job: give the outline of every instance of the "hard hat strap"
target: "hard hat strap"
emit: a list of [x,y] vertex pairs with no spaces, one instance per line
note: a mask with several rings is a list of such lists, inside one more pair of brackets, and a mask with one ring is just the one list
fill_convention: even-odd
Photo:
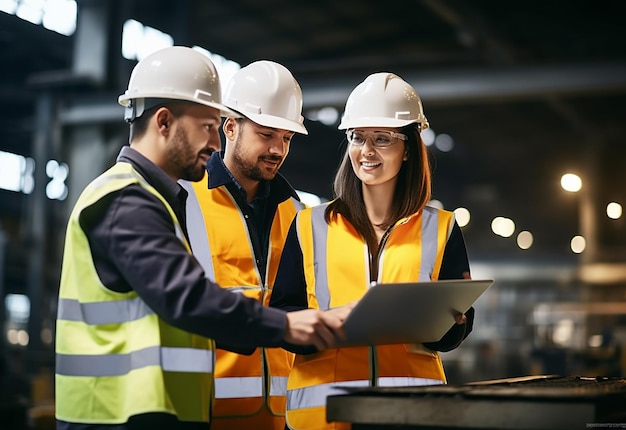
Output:
[[138,117],[142,115],[145,109],[145,98],[137,98],[129,100],[129,104],[125,107],[124,118],[125,122],[131,123]]
[[170,104],[174,102],[185,102],[187,101],[168,98],[134,98],[136,99],[131,99],[129,105],[125,109],[124,119],[130,123],[143,114],[147,110],[158,106]]

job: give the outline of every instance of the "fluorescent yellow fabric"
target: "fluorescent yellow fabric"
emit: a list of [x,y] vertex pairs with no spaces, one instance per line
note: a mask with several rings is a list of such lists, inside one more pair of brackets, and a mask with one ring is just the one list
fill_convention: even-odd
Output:
[[213,341],[175,328],[166,323],[147,307],[135,292],[119,293],[107,289],[98,278],[87,239],[80,225],[79,219],[82,211],[108,194],[133,184],[139,184],[163,201],[185,246],[190,250],[174,213],[164,199],[127,163],[118,163],[90,184],[79,198],[71,214],[67,230],[59,296],[56,345],[56,417],[67,422],[112,424],[126,422],[130,416],[145,413],[158,412],[174,414],[180,421],[209,422],[213,390],[212,379]]

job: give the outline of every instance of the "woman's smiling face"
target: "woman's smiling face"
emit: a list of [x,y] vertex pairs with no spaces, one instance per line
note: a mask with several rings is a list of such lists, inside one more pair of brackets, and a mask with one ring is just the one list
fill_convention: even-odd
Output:
[[[399,132],[398,128],[382,127],[361,127],[349,131],[348,134],[353,133],[357,135],[357,139],[348,139],[348,147],[349,155],[354,172],[364,185],[370,186],[383,184],[395,180],[406,157],[405,142],[394,134]],[[388,146],[379,146],[385,144],[387,140],[391,140]]]

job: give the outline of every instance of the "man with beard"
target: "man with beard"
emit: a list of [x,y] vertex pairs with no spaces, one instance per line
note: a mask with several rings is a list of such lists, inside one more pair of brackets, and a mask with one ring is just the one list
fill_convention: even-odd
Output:
[[[297,211],[304,207],[295,191],[278,171],[287,156],[294,133],[308,134],[303,124],[301,88],[289,70],[275,62],[263,60],[254,62],[239,70],[227,85],[224,96],[224,104],[242,116],[226,118],[222,128],[226,139],[225,151],[212,154],[207,166],[207,177],[203,181],[183,184],[190,194],[187,204],[187,221],[193,250],[208,276],[222,287],[255,299],[268,306],[285,238],[290,224]],[[285,425],[286,384],[294,355],[281,348],[258,348],[238,354],[223,349],[234,349],[218,343],[215,377],[215,400],[212,430],[240,428],[283,430]]]
[[115,165],[89,184],[79,198],[71,214],[67,229],[59,295],[56,338],[56,416],[58,429],[138,429],[153,428],[208,429],[213,398],[213,373],[215,342],[241,349],[263,346],[274,347],[285,343],[318,345],[323,348],[333,346],[335,335],[341,335],[341,318],[310,309],[297,316],[265,307],[258,301],[227,291],[206,277],[202,267],[191,253],[185,223],[186,191],[178,184],[178,180],[198,181],[203,177],[206,163],[212,152],[220,148],[219,129],[222,116],[237,115],[222,104],[219,77],[208,57],[190,48],[171,47],[156,52],[138,63],[131,74],[128,89],[118,100],[126,109],[125,118],[130,124],[130,146],[122,148]]

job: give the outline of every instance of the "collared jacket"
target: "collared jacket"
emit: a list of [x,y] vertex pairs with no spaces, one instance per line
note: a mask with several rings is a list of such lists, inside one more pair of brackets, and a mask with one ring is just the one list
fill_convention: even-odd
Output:
[[69,422],[115,424],[126,423],[130,417],[148,413],[167,413],[184,422],[208,422],[212,399],[213,341],[171,326],[157,315],[133,290],[121,294],[103,286],[94,265],[88,240],[80,221],[83,210],[120,189],[138,184],[162,201],[171,217],[178,238],[190,253],[190,248],[175,214],[164,198],[127,163],[117,163],[89,186],[79,199],[70,217],[66,238],[58,306],[56,357],[56,414],[59,420]]
[[[214,153],[207,166],[207,174],[203,180],[197,183],[181,182],[190,195],[187,201],[187,224],[194,254],[203,266],[208,277],[226,289],[255,299],[269,306],[271,291],[289,227],[298,210],[304,207],[291,187],[279,174],[271,181],[262,183],[263,201],[257,204],[261,209],[255,211],[247,204],[245,193],[228,171],[219,153]],[[293,361],[293,354],[281,348],[256,348],[249,356],[218,348],[215,372],[215,387],[214,424],[219,426],[220,418],[226,418],[229,426],[244,425],[262,429],[266,418],[255,418],[259,413],[276,415],[276,428],[284,428],[287,378]],[[246,421],[233,421],[235,417]]]
[[[451,212],[428,207],[417,213],[400,220],[387,231],[380,243],[378,279],[370,279],[370,267],[372,255],[362,237],[343,216],[339,215],[328,224],[324,218],[325,205],[320,205],[300,212],[295,220],[284,251],[285,260],[281,263],[275,287],[275,294],[272,304],[291,310],[301,308],[303,300],[308,307],[325,310],[345,305],[362,297],[373,281],[384,283],[438,280],[440,276],[446,252],[456,253],[452,260],[459,279],[465,271],[469,272],[465,247]],[[339,392],[333,387],[350,386],[397,386],[443,384],[447,381],[437,348],[441,347],[447,350],[457,346],[472,328],[470,320],[466,325],[452,328],[442,341],[447,344],[389,345],[370,347],[337,348],[310,354],[297,354],[288,384],[287,424],[293,429],[323,429],[348,428],[343,424],[325,422],[326,397]],[[448,248],[451,237],[457,243]],[[473,319],[473,311],[467,314],[469,320]]]

